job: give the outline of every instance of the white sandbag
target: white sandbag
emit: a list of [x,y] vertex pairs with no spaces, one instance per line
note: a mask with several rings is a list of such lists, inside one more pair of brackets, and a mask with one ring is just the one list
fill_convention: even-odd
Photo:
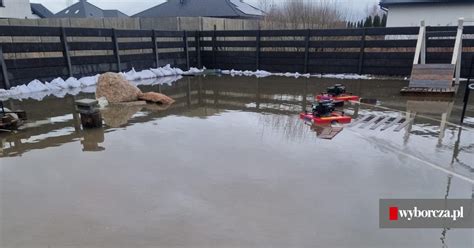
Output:
[[28,89],[29,87],[30,92],[35,92],[48,91],[48,87],[47,87],[40,81],[36,79],[27,84]]
[[66,89],[69,88],[65,81],[61,78],[57,77],[59,78],[57,78],[50,82],[50,84],[58,87],[62,89]]
[[164,75],[161,69],[162,68],[151,68],[150,70],[158,77],[163,77]]
[[65,82],[69,89],[70,88],[77,88],[81,87],[81,82],[79,81],[74,77],[69,77],[71,78],[68,78]]
[[94,75],[96,76],[92,76],[84,77],[80,78],[79,81],[80,82],[82,87],[86,87],[90,86],[95,85],[97,84],[99,75]]

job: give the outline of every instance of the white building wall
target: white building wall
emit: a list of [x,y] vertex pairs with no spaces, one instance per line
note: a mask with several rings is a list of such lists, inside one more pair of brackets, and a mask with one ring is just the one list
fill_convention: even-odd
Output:
[[5,7],[0,7],[0,18],[21,18],[19,19],[31,18],[33,17],[29,0],[3,0],[3,6]]
[[387,25],[389,27],[419,26],[421,20],[425,20],[427,26],[457,26],[457,20],[461,17],[470,18],[474,18],[474,3],[469,3],[463,4],[457,3],[455,4],[428,4],[416,5],[412,4],[408,5],[398,5],[389,7]]

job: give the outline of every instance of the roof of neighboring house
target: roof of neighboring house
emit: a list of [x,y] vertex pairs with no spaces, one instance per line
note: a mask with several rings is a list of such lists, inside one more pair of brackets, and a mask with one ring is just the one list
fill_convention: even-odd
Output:
[[41,18],[48,18],[53,16],[55,14],[51,12],[51,11],[41,4],[37,3],[31,3],[31,10],[34,15],[36,15]]
[[200,16],[207,17],[217,17],[240,18],[259,18],[263,17],[265,13],[261,10],[246,3],[241,0],[168,0],[168,1],[134,15],[136,17],[196,17]]
[[381,0],[379,4],[383,7],[387,7],[392,5],[396,5],[405,4],[403,5],[410,4],[438,4],[445,3],[443,4],[460,3],[474,3],[474,0]]
[[54,17],[59,18],[92,18],[113,17],[127,17],[127,15],[117,10],[104,10],[90,3],[85,0],[80,0],[80,1],[55,14]]
[[103,9],[104,17],[127,17],[129,16],[124,13],[118,10],[104,10]]

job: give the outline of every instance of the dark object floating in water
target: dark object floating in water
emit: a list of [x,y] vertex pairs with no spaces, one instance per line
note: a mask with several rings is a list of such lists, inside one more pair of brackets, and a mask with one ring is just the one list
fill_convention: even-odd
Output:
[[329,99],[337,101],[357,101],[359,100],[359,96],[352,95],[351,93],[346,93],[346,89],[344,85],[340,84],[334,84],[336,85],[327,88],[326,92],[316,96],[317,101],[318,100],[324,100]]

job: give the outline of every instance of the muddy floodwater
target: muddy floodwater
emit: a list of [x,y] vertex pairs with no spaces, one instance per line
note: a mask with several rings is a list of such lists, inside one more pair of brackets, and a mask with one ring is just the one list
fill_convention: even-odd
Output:
[[[399,92],[408,82],[392,80],[355,80],[230,77],[207,76],[203,77],[186,77],[167,85],[149,83],[141,88],[145,91],[161,91],[177,100],[169,109],[156,105],[106,108],[102,112],[105,124],[102,129],[82,130],[79,118],[74,109],[74,100],[95,97],[91,92],[61,97],[49,96],[40,101],[30,99],[5,101],[5,107],[27,110],[28,120],[22,131],[0,134],[0,247],[256,247],[474,247],[474,229],[379,229],[379,207],[380,198],[473,198],[474,187],[474,100],[470,101],[465,128],[458,126],[462,108],[463,89],[459,91],[455,99],[432,100],[400,96]],[[343,111],[357,119],[369,115],[406,118],[409,122],[397,131],[395,126],[382,131],[364,125],[346,126],[333,140],[321,139],[322,130],[299,119],[298,113],[311,103],[315,95],[334,83],[344,83],[349,91],[366,99],[361,104],[347,103]]]

